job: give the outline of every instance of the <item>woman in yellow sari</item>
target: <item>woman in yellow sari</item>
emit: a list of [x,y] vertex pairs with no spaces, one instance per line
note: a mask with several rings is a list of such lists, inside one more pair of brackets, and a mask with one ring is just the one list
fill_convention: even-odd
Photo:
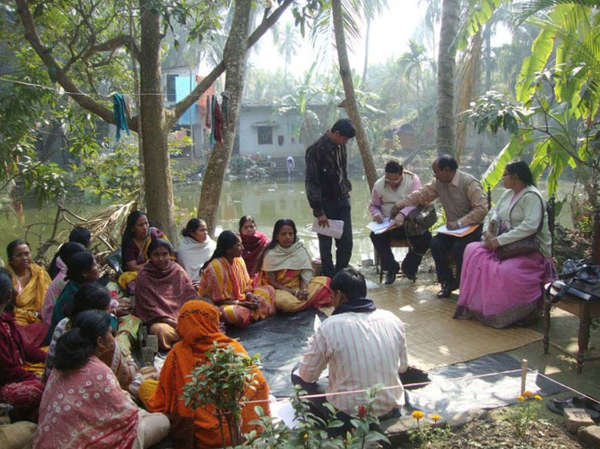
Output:
[[38,347],[42,344],[48,330],[48,325],[41,321],[41,311],[46,292],[51,282],[49,275],[44,268],[34,263],[29,243],[23,240],[13,240],[7,247],[7,252],[9,265],[8,269],[12,275],[13,285],[17,293],[14,312],[15,320],[19,326],[24,339],[29,344]]
[[212,256],[205,264],[201,272],[201,280],[198,290],[201,297],[206,297],[213,301],[220,311],[224,322],[242,328],[247,327],[250,323],[264,319],[276,313],[275,302],[275,292],[273,287],[267,285],[254,288],[242,256],[243,247],[240,237],[232,231],[226,230],[221,233],[217,240],[217,246]]
[[132,294],[135,292],[135,280],[138,274],[148,261],[147,252],[150,243],[156,239],[160,238],[168,241],[168,239],[162,231],[154,227],[150,227],[148,219],[145,213],[138,210],[130,212],[127,218],[126,227],[122,239],[121,247],[123,267],[123,273],[119,276],[118,283],[122,288]]
[[[145,388],[152,389],[151,385],[156,385],[156,381],[147,381],[140,390],[140,397],[149,411],[167,414],[170,418],[172,424],[170,436],[176,447],[197,447],[210,448],[227,447],[231,444],[228,431],[224,432],[225,442],[221,441],[218,418],[214,415],[215,405],[208,405],[194,410],[186,406],[181,398],[183,386],[190,381],[188,376],[195,367],[206,362],[206,352],[213,348],[213,341],[220,345],[233,347],[237,353],[247,356],[247,353],[240,343],[219,332],[219,310],[204,301],[193,300],[185,303],[179,314],[177,329],[182,339],[169,353],[162,369],[156,390],[150,398],[145,398],[143,392]],[[254,369],[256,384],[246,392],[247,401],[263,401],[259,403],[247,404],[241,411],[241,428],[242,434],[259,429],[249,422],[259,418],[253,408],[260,405],[265,413],[269,415],[269,389],[265,378],[256,366]]]
[[258,269],[262,270],[261,283],[270,285],[275,288],[275,299],[277,309],[284,312],[293,313],[312,307],[318,308],[332,305],[332,292],[329,287],[331,280],[325,276],[314,277],[310,256],[303,244],[297,237],[297,230],[294,222],[289,219],[280,219],[275,223],[272,240],[266,248],[257,265]]

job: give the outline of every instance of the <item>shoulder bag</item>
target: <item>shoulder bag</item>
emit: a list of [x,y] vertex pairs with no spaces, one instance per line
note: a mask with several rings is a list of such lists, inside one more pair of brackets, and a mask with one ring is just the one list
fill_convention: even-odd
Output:
[[[536,237],[537,233],[542,229],[544,220],[544,203],[540,196],[542,214],[540,224],[535,233],[525,238],[499,247],[496,252],[497,258],[502,261],[510,258],[533,253],[539,251],[539,242]],[[533,193],[539,197],[538,193],[532,192],[527,193]]]
[[437,214],[434,205],[429,205],[427,206],[419,206],[410,212],[406,218],[404,225],[405,232],[407,237],[412,237],[421,235],[428,231],[437,221]]

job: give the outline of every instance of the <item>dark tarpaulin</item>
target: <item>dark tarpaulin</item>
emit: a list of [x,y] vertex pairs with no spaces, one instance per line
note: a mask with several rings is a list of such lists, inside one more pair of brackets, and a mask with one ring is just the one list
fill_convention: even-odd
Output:
[[315,327],[315,319],[325,320],[325,315],[312,308],[295,314],[288,314],[278,313],[274,316],[252,324],[244,330],[234,329],[228,330],[228,335],[239,340],[249,354],[259,353],[262,366],[261,370],[265,376],[269,384],[271,394],[278,397],[291,395],[293,391],[291,380],[291,372],[295,365],[300,362],[309,345],[309,338],[313,335]]

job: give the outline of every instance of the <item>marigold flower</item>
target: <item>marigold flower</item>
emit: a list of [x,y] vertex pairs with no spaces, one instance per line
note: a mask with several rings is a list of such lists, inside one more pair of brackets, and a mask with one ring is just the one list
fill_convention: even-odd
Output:
[[530,391],[526,390],[524,391],[523,391],[522,395],[526,398],[531,398],[535,395]]
[[306,439],[304,440],[308,439],[309,436],[308,433],[306,433],[303,435],[303,439]]
[[423,412],[418,410],[416,410],[412,412],[412,416],[413,418],[418,420],[424,418],[424,416],[425,416]]
[[521,395],[519,395],[518,397],[517,395],[517,400],[521,402],[524,401],[525,401],[525,397]]
[[433,414],[435,415],[431,415],[430,418],[435,422],[436,422],[441,419],[441,416],[437,414]]
[[536,395],[535,394],[534,399],[540,401],[543,399],[542,396],[538,395]]

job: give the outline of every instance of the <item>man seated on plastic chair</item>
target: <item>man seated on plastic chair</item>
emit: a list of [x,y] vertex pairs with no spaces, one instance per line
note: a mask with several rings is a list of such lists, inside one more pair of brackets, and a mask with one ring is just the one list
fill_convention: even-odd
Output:
[[[343,434],[353,427],[350,421],[350,415],[357,415],[357,407],[366,404],[365,393],[343,393],[366,389],[378,384],[390,388],[377,392],[372,411],[381,420],[399,417],[401,408],[405,402],[404,389],[399,375],[408,369],[404,324],[390,311],[376,309],[372,300],[366,298],[367,290],[364,275],[352,268],[347,268],[335,275],[330,286],[334,295],[333,299],[335,308],[333,314],[322,323],[313,337],[311,345],[299,365],[299,371],[292,372],[292,382],[311,394],[327,393],[325,397],[310,399],[313,413],[326,421],[332,418],[324,403],[328,402],[338,411],[337,416],[345,425],[334,432]],[[319,378],[328,367],[328,377]]]
[[[401,268],[405,276],[411,280],[415,280],[418,269],[424,254],[428,250],[431,239],[431,234],[428,230],[421,235],[409,237],[409,251],[402,263],[401,267],[395,259],[391,249],[392,239],[407,239],[404,226],[398,224],[396,227],[379,234],[371,232],[370,237],[381,260],[381,269],[387,273],[385,283],[392,284]],[[386,163],[384,176],[375,182],[369,206],[369,212],[375,222],[382,223],[384,218],[394,218],[391,213],[395,203],[403,199],[411,193],[417,191],[421,188],[421,182],[418,176],[404,169],[402,165],[393,159]],[[416,207],[410,206],[400,211],[400,215],[406,216]]]

